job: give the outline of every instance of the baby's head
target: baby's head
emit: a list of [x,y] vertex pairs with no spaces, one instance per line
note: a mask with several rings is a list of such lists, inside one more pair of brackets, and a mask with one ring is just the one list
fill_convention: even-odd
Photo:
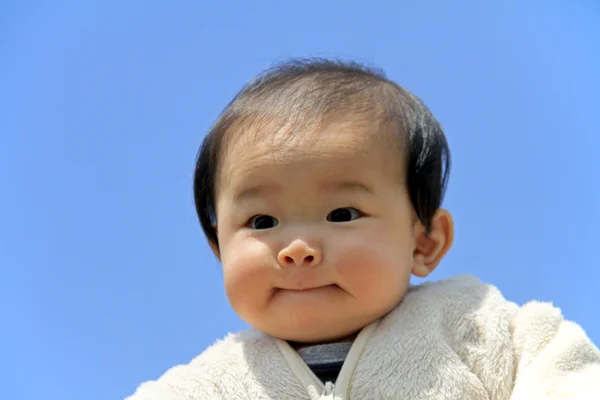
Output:
[[233,308],[239,316],[256,329],[285,340],[308,342],[335,340],[352,334],[390,311],[401,302],[408,288],[411,274],[424,278],[434,269],[450,247],[453,239],[453,223],[448,212],[440,208],[449,169],[449,149],[440,125],[420,100],[376,71],[352,63],[313,60],[287,63],[267,71],[246,86],[225,109],[204,140],[197,162],[194,181],[195,201],[201,224],[216,255],[222,263],[226,293]]

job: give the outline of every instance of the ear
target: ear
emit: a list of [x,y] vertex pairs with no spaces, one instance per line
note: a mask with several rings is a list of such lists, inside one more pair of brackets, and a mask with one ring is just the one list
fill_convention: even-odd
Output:
[[451,247],[454,239],[454,224],[451,215],[447,210],[439,209],[435,215],[432,222],[431,230],[428,234],[420,221],[416,222],[414,230],[416,245],[413,257],[413,266],[412,273],[416,276],[424,278],[430,274],[436,267]]

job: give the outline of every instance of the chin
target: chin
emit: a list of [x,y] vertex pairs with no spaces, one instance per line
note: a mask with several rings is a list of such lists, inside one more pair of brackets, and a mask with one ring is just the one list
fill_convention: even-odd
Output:
[[336,285],[329,285],[321,288],[298,290],[277,289],[273,293],[264,309],[247,319],[242,317],[247,323],[256,329],[274,337],[284,340],[302,343],[320,343],[339,340],[356,334],[366,326],[387,313],[389,307],[366,307],[357,299]]
[[305,343],[322,343],[330,341],[334,341],[350,337],[358,333],[364,326],[368,325],[369,321],[364,324],[350,326],[341,324],[341,321],[327,322],[325,319],[320,321],[314,321],[304,324],[299,321],[295,324],[272,326],[269,333],[268,329],[265,332],[275,337],[292,342]]

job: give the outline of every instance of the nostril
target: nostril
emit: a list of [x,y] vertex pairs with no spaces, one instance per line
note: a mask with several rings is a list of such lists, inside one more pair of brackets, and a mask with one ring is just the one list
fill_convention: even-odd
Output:
[[305,258],[305,262],[309,263],[313,262],[314,258],[312,255],[307,256]]
[[287,256],[284,257],[286,263],[292,263],[296,262],[291,258],[293,257]]

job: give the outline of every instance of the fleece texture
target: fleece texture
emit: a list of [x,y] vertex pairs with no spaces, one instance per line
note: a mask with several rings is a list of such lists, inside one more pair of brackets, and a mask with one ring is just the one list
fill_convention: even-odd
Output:
[[300,357],[286,342],[252,330],[231,334],[217,342],[188,364],[172,368],[156,381],[143,383],[128,400],[276,399],[281,400],[351,399],[518,400],[600,399],[600,352],[578,325],[563,319],[560,310],[547,303],[532,302],[520,307],[506,300],[496,288],[471,277],[460,277],[412,287],[400,305],[382,319],[363,328],[354,342],[335,385],[320,382]]

